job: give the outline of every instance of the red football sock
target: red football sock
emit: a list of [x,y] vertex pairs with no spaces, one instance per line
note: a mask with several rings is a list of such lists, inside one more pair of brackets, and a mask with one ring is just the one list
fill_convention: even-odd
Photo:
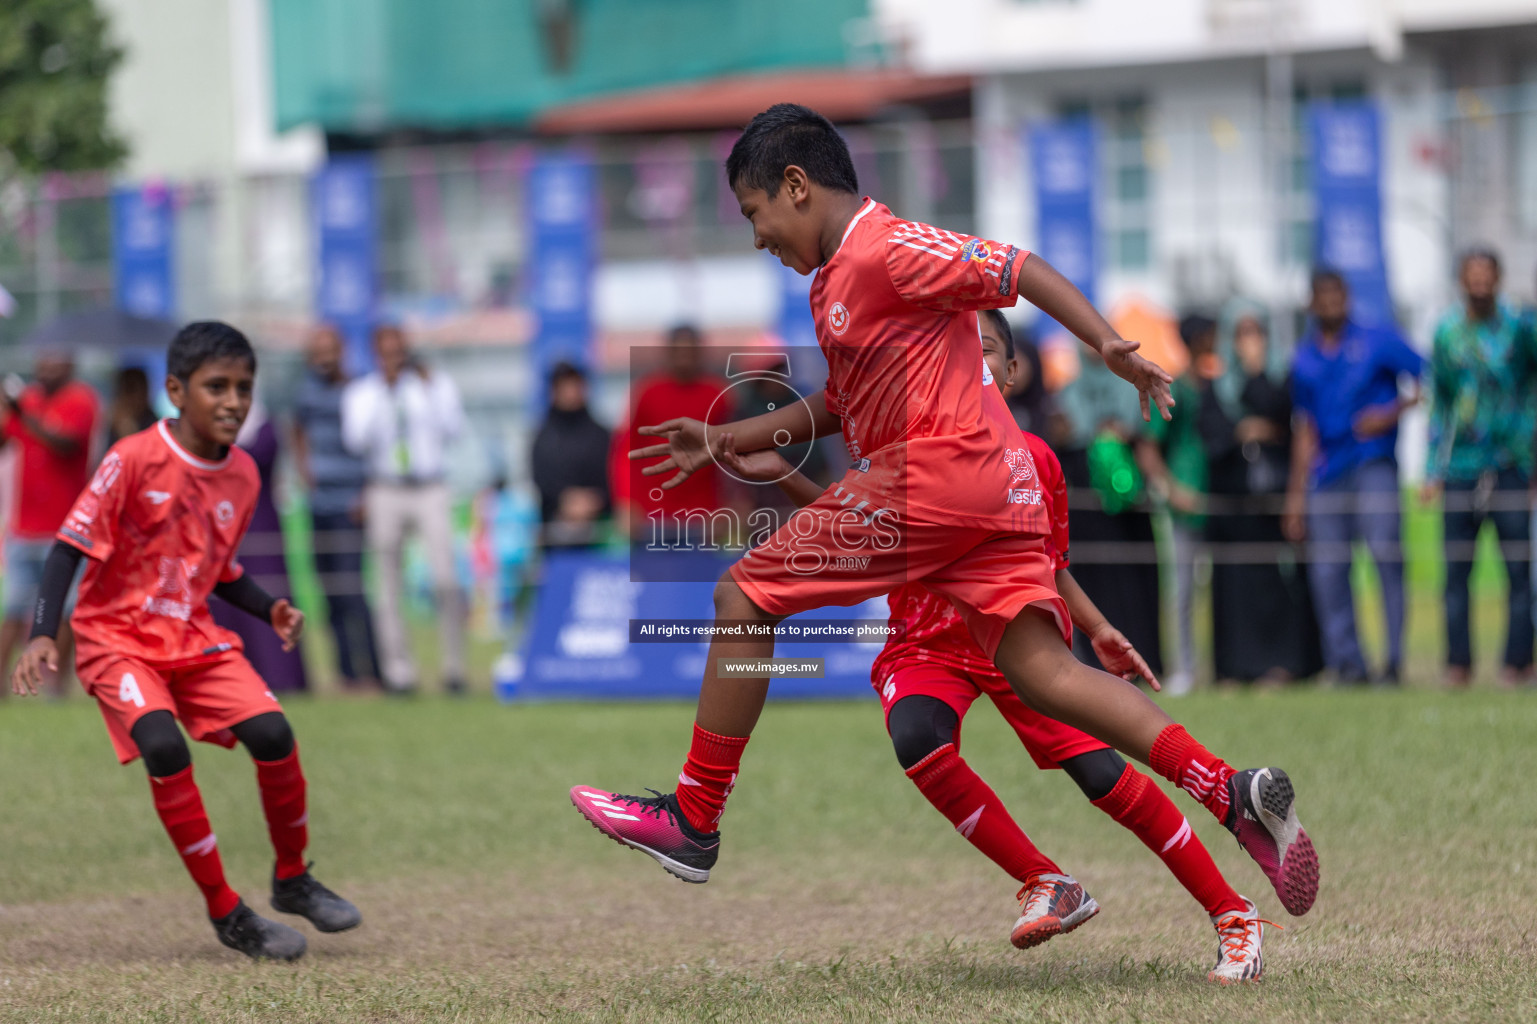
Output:
[[149,777],[156,811],[188,871],[203,893],[210,917],[216,919],[228,915],[239,902],[239,895],[227,885],[216,841],[197,786],[193,778],[193,768],[189,766],[180,772],[164,777]]
[[1136,835],[1144,844],[1161,858],[1174,876],[1211,916],[1246,909],[1246,902],[1230,886],[1212,860],[1207,850],[1170,799],[1145,775],[1128,765],[1112,791],[1092,803]]
[[695,724],[691,748],[680,776],[676,794],[679,806],[692,826],[702,832],[712,832],[716,830],[727,799],[736,780],[742,754],[748,741],[748,737],[727,737],[704,730]]
[[297,744],[288,756],[276,761],[255,761],[259,789],[270,838],[276,854],[275,878],[286,879],[305,873],[304,853],[308,839],[307,826],[306,783],[299,761]]
[[1225,824],[1229,810],[1228,780],[1236,771],[1192,738],[1184,728],[1176,723],[1171,723],[1157,737],[1150,752],[1149,763],[1154,770],[1201,802],[1219,821]]
[[958,753],[953,743],[947,743],[934,751],[906,772],[926,798],[953,824],[958,832],[1012,877],[1023,883],[1042,873],[1061,874],[1061,870],[1033,844],[1013,819],[991,787],[975,773]]

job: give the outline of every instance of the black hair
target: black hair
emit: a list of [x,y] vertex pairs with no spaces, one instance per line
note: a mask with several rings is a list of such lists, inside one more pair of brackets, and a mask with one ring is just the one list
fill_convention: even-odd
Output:
[[254,374],[257,367],[256,355],[247,337],[232,325],[219,321],[196,321],[183,326],[172,340],[167,352],[167,373],[186,383],[200,367],[209,362],[225,359],[240,359],[248,363]]
[[1349,288],[1346,280],[1341,272],[1331,267],[1322,266],[1314,268],[1311,272],[1309,280],[1310,292],[1315,293],[1324,285],[1332,285],[1348,292]]
[[667,345],[673,345],[686,343],[697,346],[701,344],[703,340],[701,332],[693,323],[678,323],[670,328],[666,335]]
[[987,319],[999,335],[1003,339],[1006,359],[1014,359],[1016,354],[1012,328],[1004,314],[999,309],[982,309],[978,315]]
[[726,162],[728,184],[734,190],[739,187],[763,190],[771,199],[777,195],[786,168],[792,164],[801,167],[812,182],[823,187],[857,195],[859,191],[856,171],[846,143],[829,120],[817,112],[798,104],[779,103],[753,117],[733,146]]
[[1497,252],[1488,246],[1474,246],[1464,250],[1460,255],[1458,262],[1459,275],[1465,271],[1470,263],[1477,260],[1483,260],[1488,262],[1497,277],[1502,275],[1502,267],[1500,258]]
[[586,380],[586,374],[582,368],[568,360],[560,360],[553,365],[550,371],[550,381],[552,385],[569,378],[573,378],[584,381]]
[[1210,317],[1199,314],[1190,314],[1181,319],[1178,326],[1180,336],[1187,349],[1193,350],[1199,340],[1215,333],[1217,326],[1216,321]]

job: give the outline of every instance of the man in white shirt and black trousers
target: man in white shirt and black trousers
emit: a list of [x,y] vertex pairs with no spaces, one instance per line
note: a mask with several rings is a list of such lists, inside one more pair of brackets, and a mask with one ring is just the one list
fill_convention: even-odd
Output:
[[432,372],[411,357],[403,331],[395,325],[382,325],[373,333],[377,369],[349,384],[342,401],[343,444],[366,461],[368,482],[365,492],[366,534],[378,576],[381,592],[373,608],[385,686],[391,693],[411,693],[418,683],[418,671],[408,643],[401,607],[404,541],[413,530],[421,539],[433,577],[446,691],[461,694],[465,687],[463,598],[456,574],[449,493],[444,479],[446,448],[464,429],[464,414],[458,390],[446,375]]

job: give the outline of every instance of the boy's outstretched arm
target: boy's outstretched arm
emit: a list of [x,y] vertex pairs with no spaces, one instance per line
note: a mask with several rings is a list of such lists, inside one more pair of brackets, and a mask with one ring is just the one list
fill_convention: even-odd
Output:
[[1105,670],[1129,681],[1140,675],[1154,691],[1161,691],[1161,686],[1145,660],[1129,641],[1105,617],[1072,576],[1068,569],[1056,570],[1055,577],[1058,591],[1067,605],[1073,624],[1090,638],[1091,643]]
[[774,449],[742,453],[736,450],[734,434],[723,434],[719,457],[723,466],[742,479],[759,483],[774,483],[798,507],[809,505],[824,492],[825,488],[795,469]]
[[1173,401],[1170,389],[1172,377],[1154,363],[1136,354],[1139,342],[1123,340],[1080,291],[1041,257],[1032,253],[1020,262],[1017,277],[1017,294],[1054,319],[1074,335],[1099,353],[1112,371],[1138,388],[1143,420],[1150,419],[1150,404],[1156,406],[1165,420],[1170,419]]
[[658,458],[662,460],[641,470],[643,475],[651,476],[670,472],[674,474],[660,485],[664,489],[675,487],[697,470],[708,464],[719,454],[721,438],[726,433],[733,434],[737,452],[754,452],[813,440],[841,430],[841,419],[827,410],[825,392],[819,391],[800,402],[790,403],[772,412],[720,425],[707,425],[696,419],[680,417],[659,424],[638,426],[637,432],[666,439],[661,443],[631,450],[628,457],[633,460]]

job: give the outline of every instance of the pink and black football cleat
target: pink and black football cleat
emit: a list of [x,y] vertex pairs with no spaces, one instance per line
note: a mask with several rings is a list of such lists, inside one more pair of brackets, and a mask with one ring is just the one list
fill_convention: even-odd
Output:
[[575,786],[569,791],[573,804],[593,826],[617,842],[651,856],[669,873],[687,882],[705,883],[717,859],[720,843],[720,831],[702,833],[692,827],[679,808],[674,794],[648,790],[654,796],[643,798],[612,793],[585,786]]
[[1287,774],[1278,767],[1239,771],[1229,778],[1230,810],[1226,826],[1271,882],[1284,908],[1294,916],[1304,915],[1312,907],[1319,889],[1320,873],[1317,853],[1296,815],[1294,789]]

